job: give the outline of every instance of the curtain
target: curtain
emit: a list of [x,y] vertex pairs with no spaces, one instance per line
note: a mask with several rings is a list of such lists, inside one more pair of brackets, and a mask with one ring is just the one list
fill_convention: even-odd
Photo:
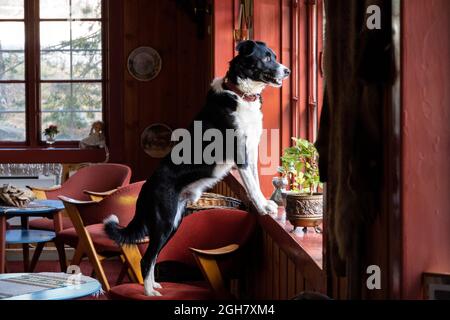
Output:
[[[383,143],[382,139],[383,119],[383,110],[386,106],[386,92],[393,82],[395,68],[392,44],[391,13],[391,1],[375,0],[324,0],[326,17],[324,53],[324,74],[325,80],[324,105],[322,111],[318,137],[316,144],[319,154],[319,168],[322,181],[327,183],[326,206],[328,252],[333,270],[339,276],[347,276],[353,284],[360,281],[362,252],[364,245],[364,230],[375,218],[380,208],[380,194],[382,186],[383,160]],[[380,9],[379,13],[380,29],[371,29],[372,24],[367,24],[368,18],[377,19],[373,15],[373,11],[367,12],[370,5],[376,5]],[[354,298],[358,294],[350,293]]]

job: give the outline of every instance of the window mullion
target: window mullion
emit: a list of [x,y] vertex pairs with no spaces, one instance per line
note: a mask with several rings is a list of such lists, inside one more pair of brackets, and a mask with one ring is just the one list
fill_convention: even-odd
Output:
[[299,124],[300,126],[299,117],[299,61],[300,58],[299,53],[299,30],[300,26],[299,21],[299,5],[298,0],[293,0],[291,8],[291,63],[292,67],[291,69],[292,73],[291,74],[292,79],[291,84],[291,114],[292,124],[291,122],[293,136],[299,136]]
[[316,132],[317,104],[315,88],[316,86],[316,70],[315,72],[316,64],[316,12],[317,2],[313,0],[307,2],[307,39],[308,57],[307,80],[307,92],[308,96],[307,99],[307,114],[308,134],[308,138],[311,142],[315,140]]
[[32,147],[38,146],[38,140],[37,131],[38,125],[37,121],[39,88],[38,87],[38,79],[39,53],[38,49],[39,45],[39,39],[38,35],[39,29],[38,21],[39,7],[39,0],[25,0],[25,42],[26,70],[26,116],[27,144]]

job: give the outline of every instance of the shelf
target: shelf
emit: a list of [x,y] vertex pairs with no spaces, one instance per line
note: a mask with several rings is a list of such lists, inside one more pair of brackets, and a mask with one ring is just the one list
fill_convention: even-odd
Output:
[[103,162],[106,157],[104,149],[90,149],[68,148],[62,148],[54,147],[56,148],[43,147],[41,148],[0,148],[0,163],[64,163]]

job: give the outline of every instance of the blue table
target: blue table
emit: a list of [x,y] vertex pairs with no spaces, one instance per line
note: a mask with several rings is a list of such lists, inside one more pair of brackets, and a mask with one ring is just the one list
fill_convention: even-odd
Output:
[[55,238],[56,235],[55,232],[43,230],[39,230],[17,229],[12,230],[6,230],[6,242],[9,244],[37,243],[43,243],[51,241]]
[[[0,206],[0,273],[5,273],[6,255],[6,245],[7,241],[6,232],[6,220],[15,216],[19,216],[25,219],[36,216],[41,217],[49,217],[53,218],[55,214],[64,209],[63,201],[55,200],[37,200],[32,202],[26,207],[20,208]],[[26,234],[22,233],[11,234],[11,237],[16,239],[15,243],[23,243],[24,239],[20,240],[16,236],[38,236],[34,238],[34,240],[29,237],[30,243],[39,242],[42,238],[43,234],[33,233]],[[46,237],[52,236],[47,233]]]
[[[63,286],[64,287],[49,288],[42,287],[35,292],[16,295],[4,297],[0,297],[0,300],[62,300],[75,299],[91,295],[100,294],[102,291],[100,282],[90,277],[82,276],[80,284],[71,284]],[[3,292],[8,290],[5,286],[5,284],[9,286],[15,286],[14,282],[9,283],[2,282],[1,280],[17,278],[23,276],[37,276],[44,275],[42,276],[62,277],[67,275],[60,273],[52,273],[48,272],[46,273],[42,273],[32,274],[22,273],[0,274],[0,296],[10,293],[12,292]]]

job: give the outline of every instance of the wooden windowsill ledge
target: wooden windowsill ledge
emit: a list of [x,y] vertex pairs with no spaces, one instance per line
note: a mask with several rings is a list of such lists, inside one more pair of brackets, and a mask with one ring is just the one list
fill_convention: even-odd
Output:
[[321,233],[316,233],[313,228],[308,228],[306,233],[300,227],[293,231],[294,228],[290,222],[286,220],[285,212],[283,207],[280,207],[278,215],[266,215],[258,217],[260,224],[264,229],[291,258],[298,263],[313,262],[319,270],[323,270],[323,237]]
[[[308,228],[307,233],[303,233],[302,228],[299,228],[293,233],[293,227],[289,221],[286,221],[284,208],[280,207],[277,215],[266,215],[262,216],[258,215],[258,221],[261,226],[272,238],[280,248],[284,250],[297,266],[305,267],[305,269],[312,270],[321,274],[323,270],[323,234],[318,233],[312,228]],[[253,207],[249,202],[239,174],[236,170],[232,170],[231,174],[226,177],[225,181],[229,186],[248,207],[256,212]]]
[[106,157],[104,149],[84,149],[65,147],[38,147],[34,148],[18,147],[2,147],[0,150],[0,163],[72,163],[95,162],[104,162]]

